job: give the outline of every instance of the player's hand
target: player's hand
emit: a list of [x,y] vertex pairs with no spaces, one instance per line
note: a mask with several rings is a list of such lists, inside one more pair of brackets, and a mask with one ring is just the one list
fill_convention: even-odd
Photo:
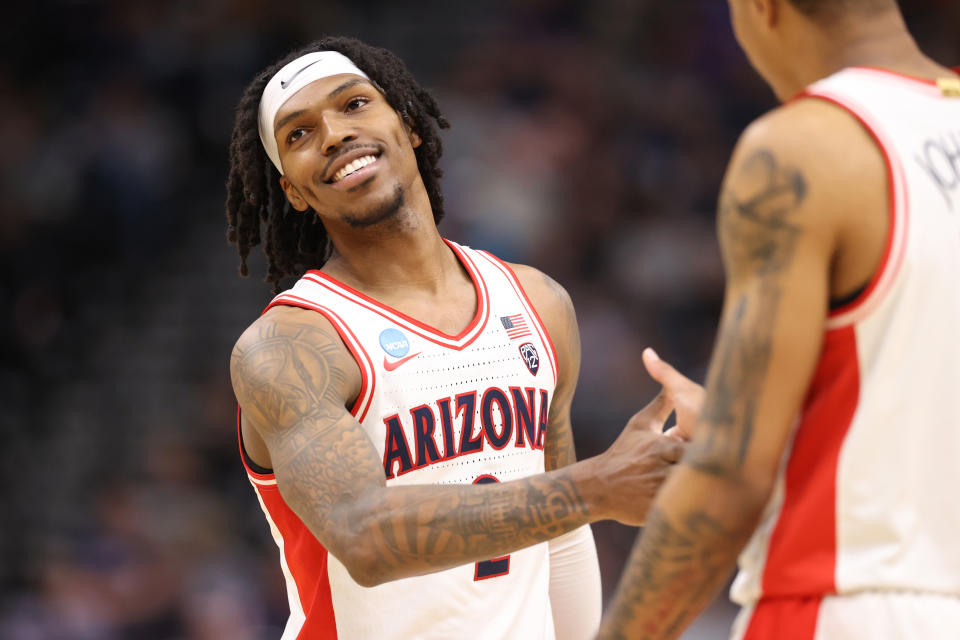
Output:
[[663,424],[675,408],[665,393],[661,392],[644,409],[632,416],[614,444],[599,458],[602,462],[599,466],[601,479],[608,488],[611,512],[610,517],[626,524],[638,526],[643,524],[650,506],[673,465],[681,458],[685,445],[682,441],[662,434]]
[[652,348],[647,348],[643,351],[642,358],[645,367],[653,379],[663,386],[661,393],[665,395],[666,399],[676,412],[677,424],[666,432],[667,436],[687,442],[691,441],[694,431],[694,427],[702,409],[706,393],[704,388],[679,372],[667,362],[661,359]]

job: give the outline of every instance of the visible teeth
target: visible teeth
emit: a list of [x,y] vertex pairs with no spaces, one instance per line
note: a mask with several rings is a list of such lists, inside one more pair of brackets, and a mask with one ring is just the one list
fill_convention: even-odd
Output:
[[333,178],[332,182],[336,182],[341,180],[356,171],[375,162],[377,158],[371,154],[357,159],[351,162],[336,173]]

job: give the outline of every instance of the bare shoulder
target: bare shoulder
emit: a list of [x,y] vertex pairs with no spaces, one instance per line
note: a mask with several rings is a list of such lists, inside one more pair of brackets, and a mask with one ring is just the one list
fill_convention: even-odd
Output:
[[517,264],[510,264],[530,300],[545,323],[549,325],[548,317],[556,315],[560,317],[564,317],[573,314],[573,303],[566,289],[552,278],[538,269],[527,265]]
[[320,394],[329,402],[343,406],[355,399],[361,386],[361,374],[348,349],[330,322],[318,312],[292,307],[275,307],[254,321],[239,338],[231,353],[231,376],[236,396],[247,417],[260,429],[288,422],[298,411],[297,406],[310,406]]
[[837,212],[844,216],[855,202],[863,209],[864,198],[876,199],[886,182],[887,170],[883,153],[870,132],[848,111],[832,103],[814,98],[805,98],[788,103],[756,120],[742,135],[731,160],[728,177],[736,177],[739,170],[765,163],[764,159],[775,158],[779,166],[793,167],[803,175],[807,188],[806,196],[811,212],[817,211],[828,220],[837,220]]
[[[721,196],[719,226],[721,245],[729,248],[744,239],[745,228],[753,235],[758,229],[767,229],[758,238],[804,230],[798,240],[832,262],[831,296],[843,296],[855,290],[869,279],[881,257],[888,229],[889,196],[887,163],[882,150],[869,131],[850,113],[838,106],[820,99],[810,98],[789,103],[756,120],[742,135],[731,159]],[[742,212],[740,216],[723,215],[732,211]]]

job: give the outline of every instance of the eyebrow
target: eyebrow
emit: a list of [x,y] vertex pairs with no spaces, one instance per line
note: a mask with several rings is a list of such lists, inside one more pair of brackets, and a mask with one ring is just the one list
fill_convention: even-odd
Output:
[[[363,83],[373,85],[367,80],[359,77],[346,81],[334,89],[327,95],[326,99],[331,100],[343,92],[359,84]],[[305,114],[308,110],[302,109],[290,113],[286,115],[278,121],[275,127],[275,134],[281,130],[284,126],[292,120]]]

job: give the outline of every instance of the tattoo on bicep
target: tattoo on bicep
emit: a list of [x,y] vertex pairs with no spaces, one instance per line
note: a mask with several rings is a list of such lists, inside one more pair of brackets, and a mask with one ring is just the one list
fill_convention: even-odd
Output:
[[702,471],[717,474],[743,465],[753,435],[756,406],[768,369],[782,291],[781,278],[792,262],[797,242],[803,230],[793,217],[807,197],[807,183],[801,172],[793,168],[781,166],[771,151],[762,148],[749,157],[743,166],[739,176],[761,185],[754,193],[744,194],[727,187],[721,198],[718,226],[725,263],[729,272],[749,277],[753,282],[725,313],[720,328],[713,367],[708,385],[708,401],[701,416],[706,436],[691,448],[687,462]]

